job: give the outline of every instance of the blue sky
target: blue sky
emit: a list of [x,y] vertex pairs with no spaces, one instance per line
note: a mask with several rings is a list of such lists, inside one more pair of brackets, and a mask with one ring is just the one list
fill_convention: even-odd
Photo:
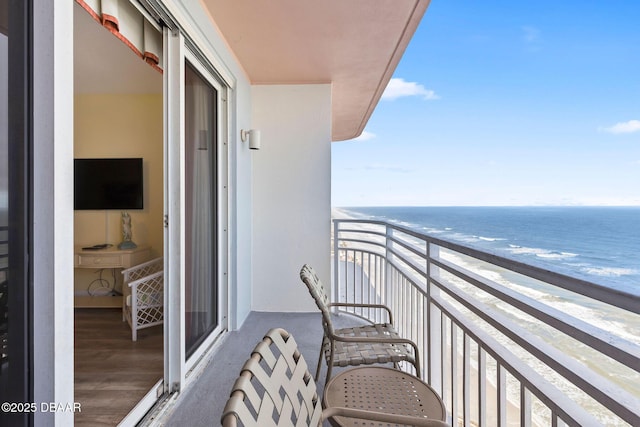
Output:
[[332,206],[395,206],[568,205],[640,205],[640,0],[610,1],[513,1],[433,0],[361,138],[332,144]]

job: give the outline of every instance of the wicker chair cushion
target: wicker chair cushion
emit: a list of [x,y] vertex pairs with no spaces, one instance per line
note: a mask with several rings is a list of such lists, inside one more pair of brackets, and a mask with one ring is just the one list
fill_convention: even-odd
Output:
[[[335,340],[333,365],[342,367],[354,365],[355,366],[363,364],[392,363],[407,361],[413,364],[415,361],[413,354],[406,345],[397,345],[386,343],[366,343],[360,342],[356,343],[346,342]],[[374,324],[362,326],[339,329],[335,330],[335,335],[342,337],[374,337],[399,338],[398,333],[394,329],[392,325],[386,324]],[[331,346],[330,340],[325,337],[323,341],[323,347],[327,364],[330,360]]]

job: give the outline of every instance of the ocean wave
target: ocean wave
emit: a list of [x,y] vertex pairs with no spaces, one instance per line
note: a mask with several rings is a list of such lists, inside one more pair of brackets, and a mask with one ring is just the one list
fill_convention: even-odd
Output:
[[640,270],[633,269],[627,268],[603,267],[582,267],[581,271],[591,275],[601,276],[608,277],[618,277],[632,275],[640,274]]
[[524,255],[534,255],[540,258],[549,259],[565,259],[574,258],[580,255],[578,254],[569,252],[557,251],[539,248],[522,247],[517,245],[509,245],[508,251],[513,254]]
[[477,237],[479,240],[492,242],[497,241],[504,241],[508,239],[504,238],[488,237],[480,236],[475,236],[473,237]]
[[414,224],[410,222],[405,221],[401,221],[397,223],[403,226],[410,228],[415,227],[415,224]]
[[387,219],[388,222],[395,224],[408,228],[413,228],[417,226],[413,223],[406,221],[394,219]]
[[422,227],[423,230],[428,234],[439,234],[444,232],[444,231],[439,229],[428,227]]
[[578,254],[567,252],[556,252],[550,251],[552,252],[537,254],[536,256],[543,258],[554,259],[564,259],[573,258],[578,256]]
[[[599,327],[640,345],[640,337],[635,332],[633,325],[638,320],[633,316],[629,316],[612,307],[605,308],[601,306],[590,306],[579,296],[572,297],[567,294],[559,295],[552,292],[548,289],[538,289],[535,283],[525,278],[520,281],[511,276],[505,271],[496,271],[486,264],[476,261],[467,259],[454,253],[441,253],[443,257],[452,262],[476,273],[498,284],[515,290],[519,293],[563,312],[567,313],[586,322]],[[640,274],[638,270],[627,269],[583,267],[583,270],[593,270],[604,275],[613,273]],[[522,318],[523,314],[517,307],[501,304],[500,309],[514,318]],[[467,283],[461,283],[463,287],[469,291],[474,292],[474,287]],[[485,303],[492,304],[488,299]],[[480,293],[475,295],[480,298]]]
[[464,244],[469,244],[481,242],[482,240],[479,236],[469,235],[460,233],[456,233],[451,236],[451,239]]
[[518,254],[534,254],[539,253],[545,251],[544,249],[534,248],[524,247],[516,245],[510,244],[508,249],[511,253]]

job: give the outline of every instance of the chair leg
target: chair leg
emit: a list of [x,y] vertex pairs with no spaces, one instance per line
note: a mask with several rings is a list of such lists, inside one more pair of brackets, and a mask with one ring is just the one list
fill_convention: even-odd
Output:
[[325,380],[325,388],[329,381],[331,376],[332,371],[332,367],[333,363],[332,358],[331,358],[330,362],[327,367],[327,372]]
[[315,379],[316,383],[318,381],[321,368],[321,364],[323,356],[324,338],[324,336],[321,342],[319,357],[318,356],[318,361],[316,370]]
[[[418,358],[416,358],[415,362],[411,364],[414,366],[415,373],[415,376],[422,379],[421,374],[420,363]],[[395,362],[393,363],[394,369],[400,369],[400,367],[399,363]]]
[[327,364],[327,372],[325,380],[325,388],[331,376],[333,364],[334,352],[335,350],[333,342],[331,342],[332,350],[330,354],[329,360]]
[[419,353],[416,352],[415,356],[414,354],[415,359],[414,366],[416,373],[416,377],[422,379],[420,365],[420,360]]

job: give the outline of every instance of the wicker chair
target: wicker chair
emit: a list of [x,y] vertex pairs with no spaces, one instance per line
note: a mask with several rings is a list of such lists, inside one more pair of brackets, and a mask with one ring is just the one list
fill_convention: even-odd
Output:
[[[321,281],[313,268],[305,263],[300,272],[300,276],[310,292],[322,314],[322,321],[324,332],[315,378],[317,382],[321,367],[322,353],[324,352],[327,365],[327,372],[325,384],[329,381],[333,365],[342,367],[383,363],[393,363],[397,366],[399,362],[408,362],[414,366],[417,377],[421,377],[419,352],[415,343],[410,340],[401,338],[393,326],[392,314],[389,308],[381,304],[341,303],[330,303]],[[334,329],[330,311],[330,307],[349,307],[376,308],[384,310],[388,316],[388,323],[376,323],[339,329]]]
[[130,324],[132,335],[132,341],[137,341],[137,330],[163,324],[164,304],[164,296],[163,287],[164,283],[163,258],[160,257],[122,271],[123,277],[123,301],[122,305],[123,321],[126,320]]
[[399,415],[339,407],[322,408],[321,400],[317,394],[316,385],[309,372],[305,361],[298,349],[293,336],[283,329],[271,329],[255,348],[250,358],[245,363],[238,378],[235,382],[221,418],[221,424],[225,427],[247,426],[256,427],[285,426],[321,426],[323,420],[337,416],[389,423],[393,423],[429,427],[444,427],[449,426],[442,421],[416,416]]

